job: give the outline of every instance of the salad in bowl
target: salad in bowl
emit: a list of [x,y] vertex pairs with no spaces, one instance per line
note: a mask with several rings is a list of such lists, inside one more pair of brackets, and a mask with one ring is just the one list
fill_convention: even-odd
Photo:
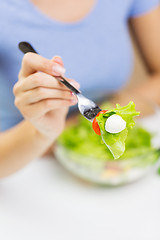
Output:
[[[102,105],[102,109],[108,109],[102,111],[97,115],[92,124],[83,117],[78,115],[73,125],[68,126],[58,140],[55,151],[55,155],[59,162],[67,169],[75,175],[83,179],[99,184],[111,186],[115,186],[120,185],[134,181],[145,175],[147,173],[152,170],[158,161],[160,154],[158,146],[159,133],[152,127],[155,126],[154,121],[158,122],[159,113],[156,107],[143,100],[140,101],[140,105],[136,105],[136,111],[134,102],[130,101],[127,105],[120,106],[119,104],[115,105],[110,98],[110,101]],[[148,105],[147,110],[144,110],[144,106]]]

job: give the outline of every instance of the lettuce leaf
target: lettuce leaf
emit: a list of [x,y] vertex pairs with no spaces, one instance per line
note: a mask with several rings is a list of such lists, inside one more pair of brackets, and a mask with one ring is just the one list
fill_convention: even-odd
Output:
[[[58,143],[68,150],[69,155],[73,161],[92,167],[97,167],[97,165],[91,159],[96,159],[98,164],[99,160],[105,162],[115,161],[115,160],[112,154],[101,139],[101,136],[95,134],[93,130],[90,122],[82,116],[79,116],[78,122],[71,126],[66,128],[59,138]],[[157,151],[152,144],[152,139],[154,135],[142,127],[137,125],[133,128],[128,130],[128,135],[125,144],[125,151],[123,155],[117,161],[124,161],[130,159],[134,159],[134,166],[144,167],[157,161],[160,155],[160,151]]]
[[[112,154],[115,160],[116,159],[117,159],[124,153],[125,149],[125,142],[127,138],[129,128],[130,129],[134,127],[135,123],[133,119],[134,117],[139,115],[139,112],[136,112],[135,107],[135,105],[133,101],[130,101],[129,104],[123,107],[122,107],[118,104],[116,104],[116,108],[110,110],[103,114],[102,112],[97,118],[96,116],[96,118],[101,131],[101,134],[103,142],[104,142]],[[126,122],[126,128],[122,131],[118,133],[114,134],[110,133],[105,130],[105,125],[107,118],[114,114],[116,114],[122,117]]]

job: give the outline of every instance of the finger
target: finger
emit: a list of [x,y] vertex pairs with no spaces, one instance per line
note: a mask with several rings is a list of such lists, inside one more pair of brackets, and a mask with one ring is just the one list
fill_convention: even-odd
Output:
[[64,64],[61,57],[59,56],[54,56],[51,60],[56,63],[62,66],[63,68],[64,66]]
[[[15,95],[19,94],[18,93],[27,91],[35,88],[42,87],[49,88],[53,88],[57,89],[66,90],[70,91],[66,86],[52,76],[45,73],[40,72],[36,72],[28,77],[21,80],[16,83],[13,90],[14,94]],[[74,87],[78,88],[81,86],[75,80],[67,79]]]
[[[54,110],[56,110],[68,107],[76,104],[78,102],[71,102],[67,100],[53,99],[46,99],[37,103],[31,104],[33,105],[28,105],[25,110],[24,115],[27,119],[35,119],[40,117],[44,115],[48,112]],[[23,115],[23,112],[22,113]]]
[[51,75],[60,76],[64,74],[65,73],[65,69],[61,66],[55,62],[54,62],[51,60],[49,60],[37,54],[29,52],[25,54],[22,61],[22,65],[21,70],[19,76],[21,78],[26,77],[38,71],[46,73]]
[[45,88],[39,87],[41,88],[36,88],[29,91],[23,93],[23,96],[21,96],[21,104],[24,105],[35,103],[41,101],[45,99],[56,99],[67,100],[71,101],[76,100],[76,97],[69,91],[54,89],[49,88]]
[[50,60],[57,64],[57,66],[54,66],[57,68],[55,69],[59,71],[59,66],[60,68],[63,67],[64,71],[65,72],[61,73],[61,76],[65,76],[64,75],[66,71],[66,68],[65,70],[63,62],[61,58],[62,57],[56,56],[54,57]]
[[20,81],[18,81],[14,87],[14,89],[13,91],[15,95],[20,92],[24,92],[35,88],[40,87],[52,88],[68,90],[62,83],[52,76],[48,74],[41,72],[37,72],[31,75],[26,78],[25,78]]
[[[73,102],[67,100],[63,100],[57,99],[55,100],[49,99],[45,100],[41,101],[43,102],[39,102],[39,105],[42,110],[41,109],[41,114],[43,115],[52,110],[56,110],[66,107],[64,108],[77,104],[77,101],[73,101]],[[45,105],[45,109],[44,107]]]
[[80,89],[80,84],[76,81],[74,79],[70,79],[65,77],[66,80],[73,85],[76,89]]

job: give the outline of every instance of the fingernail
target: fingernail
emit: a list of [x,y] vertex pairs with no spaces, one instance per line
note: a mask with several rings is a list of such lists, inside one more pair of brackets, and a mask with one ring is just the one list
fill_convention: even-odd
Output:
[[64,68],[57,64],[53,65],[52,71],[53,69],[53,74],[56,74],[64,76],[65,72],[66,72],[65,68]]
[[62,59],[61,56],[56,55],[55,57],[54,55],[54,58],[58,58]]
[[55,62],[62,65],[63,63],[62,58],[60,56],[56,56],[53,58]]
[[80,88],[80,84],[77,82],[70,80],[70,82],[75,88],[79,89]]

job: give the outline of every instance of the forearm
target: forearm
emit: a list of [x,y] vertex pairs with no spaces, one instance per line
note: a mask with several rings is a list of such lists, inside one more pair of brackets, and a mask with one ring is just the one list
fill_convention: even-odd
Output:
[[146,82],[140,85],[137,85],[137,89],[135,89],[135,92],[159,104],[160,104],[160,7],[158,7],[147,13],[140,16],[134,17],[131,19],[131,23],[132,29],[134,33],[136,42],[142,55],[148,69],[149,76]]
[[160,73],[155,73],[155,74],[148,76],[148,80],[143,83],[136,86],[134,90],[135,92],[136,93],[141,96],[150,100],[155,103],[160,104]]
[[39,157],[52,145],[53,139],[52,140],[40,134],[31,123],[26,121],[22,121],[22,122],[13,128],[5,132],[1,133],[0,134],[0,178],[2,178],[13,173],[22,168],[31,161],[36,158]]

